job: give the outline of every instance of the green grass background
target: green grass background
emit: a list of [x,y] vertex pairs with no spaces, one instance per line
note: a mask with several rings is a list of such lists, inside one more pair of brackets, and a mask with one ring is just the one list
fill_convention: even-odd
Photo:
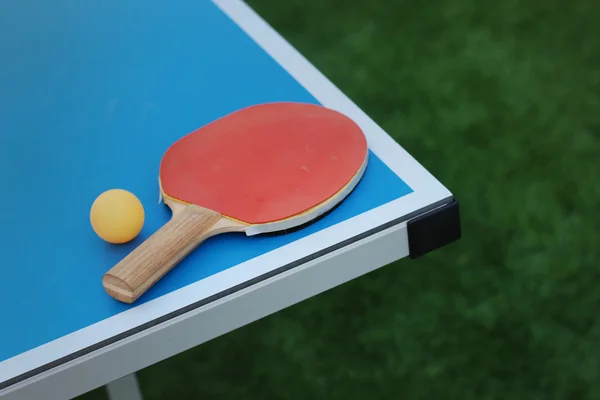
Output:
[[[421,0],[251,0],[252,6],[456,195],[462,204],[463,240],[415,261],[403,260],[139,372],[144,397],[148,399],[512,399],[600,399],[600,247],[600,217],[597,211],[600,201],[600,2],[592,0],[497,1],[485,0],[425,1]],[[100,389],[85,395],[81,399],[104,399],[106,394]]]

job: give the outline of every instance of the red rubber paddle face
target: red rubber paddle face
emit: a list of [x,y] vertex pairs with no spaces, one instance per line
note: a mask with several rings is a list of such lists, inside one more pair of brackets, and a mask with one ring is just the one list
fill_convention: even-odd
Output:
[[300,214],[324,202],[336,194],[358,173],[366,159],[368,150],[366,140],[360,128],[346,116],[318,105],[295,103],[269,103],[246,108],[228,115],[187,135],[172,145],[164,155],[160,168],[160,177],[162,189],[165,195],[180,201],[197,205],[250,224],[259,224],[278,221]]

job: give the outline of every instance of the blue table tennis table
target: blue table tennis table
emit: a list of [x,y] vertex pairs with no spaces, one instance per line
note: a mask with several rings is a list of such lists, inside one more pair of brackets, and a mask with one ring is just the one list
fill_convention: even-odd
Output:
[[[106,385],[111,398],[141,399],[134,372],[402,258],[418,257],[460,238],[459,205],[453,194],[247,5],[239,0],[155,2],[136,1],[20,1],[0,3],[0,163],[4,192],[0,199],[0,245],[3,253],[0,274],[0,396],[10,399],[67,399]],[[121,304],[106,294],[100,282],[103,274],[168,220],[171,212],[159,202],[158,165],[163,152],[174,140],[224,115],[246,106],[275,101],[296,101],[320,104],[348,115],[364,129],[371,155],[364,178],[346,201],[321,220],[301,230],[278,236],[221,235],[208,240],[134,304]],[[137,240],[124,245],[110,245],[100,240],[90,227],[89,209],[96,196],[110,188],[123,188],[136,194],[145,206],[146,222]]]

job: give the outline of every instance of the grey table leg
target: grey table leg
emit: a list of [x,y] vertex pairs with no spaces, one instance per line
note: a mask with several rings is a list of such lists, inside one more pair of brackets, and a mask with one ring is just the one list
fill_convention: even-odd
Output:
[[135,374],[131,374],[110,383],[106,385],[108,396],[110,400],[142,400],[142,395],[138,384],[137,379]]

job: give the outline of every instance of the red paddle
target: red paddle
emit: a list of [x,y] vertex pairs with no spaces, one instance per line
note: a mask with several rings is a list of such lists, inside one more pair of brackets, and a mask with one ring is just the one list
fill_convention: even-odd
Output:
[[366,140],[360,128],[351,120],[338,112],[317,105],[298,103],[270,103],[249,107],[225,116],[181,138],[166,151],[160,165],[160,183],[163,199],[172,211],[172,219],[103,276],[104,289],[113,297],[127,303],[132,303],[204,240],[216,234],[227,232],[244,232],[248,235],[286,230],[309,222],[331,209],[345,198],[359,182],[367,165],[368,152]]

